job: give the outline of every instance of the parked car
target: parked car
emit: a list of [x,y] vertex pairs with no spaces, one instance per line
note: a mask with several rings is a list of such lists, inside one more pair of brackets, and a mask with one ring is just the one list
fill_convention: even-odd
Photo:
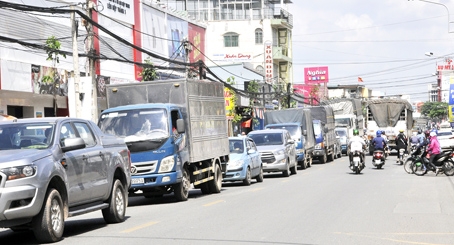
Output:
[[228,182],[243,181],[243,185],[250,185],[253,177],[258,182],[263,182],[263,174],[262,161],[259,153],[254,142],[251,138],[245,137],[229,137],[229,146],[230,150],[229,161],[227,164],[227,171],[226,175],[223,179],[224,182]]
[[347,147],[349,139],[348,135],[348,131],[346,127],[335,127],[336,137],[338,137],[341,148],[341,150],[342,154],[346,154],[347,156]]
[[265,130],[251,131],[247,136],[253,139],[261,156],[264,172],[282,172],[283,176],[287,177],[291,174],[297,174],[297,162],[296,151],[294,141],[288,131],[284,129],[267,129]]
[[441,149],[453,149],[454,147],[454,133],[450,130],[452,129],[440,129],[439,131],[438,129],[437,137],[439,141]]
[[93,122],[75,118],[38,118],[34,119],[21,119],[0,122],[0,227],[10,228],[14,231],[20,231],[26,229],[32,229],[37,240],[44,243],[59,241],[63,234],[65,220],[69,217],[101,209],[104,220],[108,223],[119,223],[125,220],[126,208],[128,204],[127,191],[130,185],[130,160],[128,148],[123,140],[111,135],[104,134]]

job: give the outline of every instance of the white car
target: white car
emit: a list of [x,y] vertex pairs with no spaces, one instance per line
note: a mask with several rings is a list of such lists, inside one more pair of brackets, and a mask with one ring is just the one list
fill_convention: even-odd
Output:
[[447,149],[454,148],[454,135],[451,129],[441,129],[443,130],[438,130],[438,132],[437,137],[440,143],[440,147],[443,149]]

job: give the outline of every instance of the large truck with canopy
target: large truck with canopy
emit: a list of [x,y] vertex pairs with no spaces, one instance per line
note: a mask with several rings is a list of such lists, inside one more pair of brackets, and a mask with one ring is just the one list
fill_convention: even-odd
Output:
[[129,196],[140,195],[147,197],[154,197],[173,192],[175,197],[178,201],[184,201],[188,199],[189,190],[192,184],[205,194],[221,192],[222,178],[225,173],[229,155],[229,146],[227,121],[225,111],[224,88],[222,83],[199,80],[170,80],[123,84],[107,85],[106,93],[108,108],[101,113],[98,124],[102,131],[124,138],[131,153],[131,163],[132,184],[129,190]]
[[364,132],[364,120],[361,100],[356,98],[339,98],[335,99],[323,101],[320,103],[324,105],[329,105],[333,108],[334,114],[335,123],[335,127],[345,127],[347,130],[349,138],[353,137],[353,130],[356,129],[359,131],[359,135],[362,136]]
[[265,128],[272,129],[287,129],[295,142],[298,164],[304,169],[311,166],[312,164],[313,153],[315,145],[315,138],[313,125],[313,121],[310,110],[302,108],[297,108],[293,109],[289,109],[266,111],[264,114],[264,118]]
[[314,131],[316,139],[316,143],[314,151],[314,157],[318,159],[322,164],[335,159],[337,153],[335,149],[338,149],[337,143],[338,143],[335,132],[334,112],[332,107],[328,105],[321,105],[317,106],[306,107],[310,110],[313,119]]
[[[400,130],[403,130],[406,136],[408,137],[412,134],[412,130],[414,122],[413,117],[413,109],[411,105],[407,100],[401,99],[390,99],[376,99],[367,101],[366,108],[367,113],[366,124],[368,138],[371,139],[375,137],[377,130],[384,132],[388,140],[389,150],[396,149],[396,138]],[[369,148],[370,154],[373,150],[372,147]]]

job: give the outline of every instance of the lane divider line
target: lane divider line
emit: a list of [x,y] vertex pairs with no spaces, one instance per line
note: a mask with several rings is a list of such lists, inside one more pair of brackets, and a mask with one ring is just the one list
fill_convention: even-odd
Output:
[[220,200],[216,201],[202,205],[206,207],[214,205],[225,201],[223,200]]
[[146,223],[139,226],[133,227],[129,229],[119,232],[121,233],[128,233],[141,229],[154,225],[160,222],[153,221],[153,222]]

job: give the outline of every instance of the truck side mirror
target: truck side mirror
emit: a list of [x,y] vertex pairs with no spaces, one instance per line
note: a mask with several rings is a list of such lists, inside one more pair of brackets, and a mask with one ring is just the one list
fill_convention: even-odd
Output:
[[185,132],[185,124],[183,119],[177,119],[176,122],[176,128],[178,133],[180,134]]
[[302,133],[304,136],[307,136],[307,130],[303,130]]
[[325,133],[328,133],[328,128],[326,127],[324,127],[323,130]]

